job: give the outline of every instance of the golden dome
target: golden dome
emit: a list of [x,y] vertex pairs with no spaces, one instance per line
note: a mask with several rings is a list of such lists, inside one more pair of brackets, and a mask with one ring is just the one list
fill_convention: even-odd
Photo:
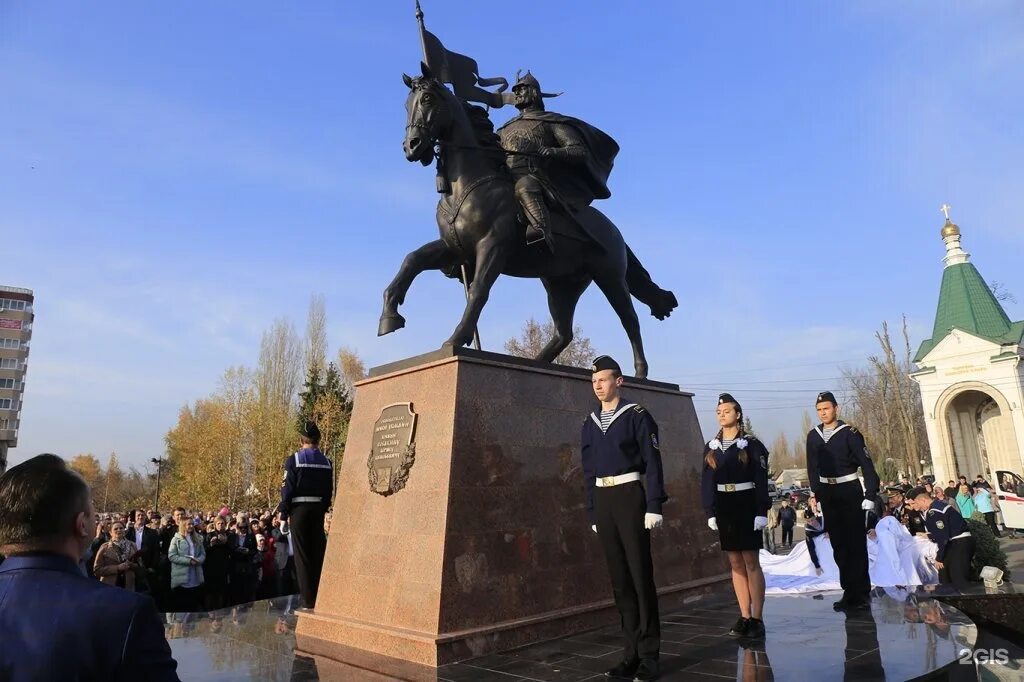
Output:
[[943,239],[952,236],[960,236],[960,227],[947,218],[945,223],[941,231],[941,235]]

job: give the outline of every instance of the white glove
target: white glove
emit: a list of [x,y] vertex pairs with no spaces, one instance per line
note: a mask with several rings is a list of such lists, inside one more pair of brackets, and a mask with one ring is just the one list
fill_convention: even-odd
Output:
[[861,509],[865,511],[875,511],[876,507],[874,502],[866,499],[862,502]]
[[754,530],[757,531],[767,527],[768,523],[768,518],[765,516],[756,516],[754,520]]
[[715,517],[712,517],[708,519],[708,525],[711,530],[716,531],[718,530],[717,522]]
[[644,527],[648,530],[650,530],[661,527],[663,522],[663,516],[660,514],[645,513]]
[[597,526],[595,525],[590,526],[592,527],[593,532],[597,533]]

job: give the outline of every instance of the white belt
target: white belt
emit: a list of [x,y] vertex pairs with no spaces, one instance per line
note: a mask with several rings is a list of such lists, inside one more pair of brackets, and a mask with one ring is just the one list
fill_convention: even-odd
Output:
[[291,503],[318,503],[323,501],[322,497],[303,496],[301,497],[295,497],[291,499]]
[[971,537],[971,533],[969,532],[965,532],[951,538],[950,539],[950,540],[954,540],[963,538],[967,538]]
[[855,473],[850,474],[838,477],[819,477],[821,483],[832,484],[836,484],[848,482],[856,480],[860,477]]
[[720,492],[730,492],[750,490],[755,487],[753,482],[743,482],[739,483],[717,484],[717,490]]
[[640,480],[640,474],[637,472],[632,472],[621,475],[611,476],[597,477],[595,483],[596,487],[612,487],[626,483]]

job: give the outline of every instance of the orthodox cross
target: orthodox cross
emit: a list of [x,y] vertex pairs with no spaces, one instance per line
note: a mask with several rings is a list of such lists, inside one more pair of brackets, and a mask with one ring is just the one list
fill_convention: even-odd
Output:
[[946,221],[948,221],[950,217],[949,212],[951,208],[950,204],[944,203],[939,209],[944,213]]

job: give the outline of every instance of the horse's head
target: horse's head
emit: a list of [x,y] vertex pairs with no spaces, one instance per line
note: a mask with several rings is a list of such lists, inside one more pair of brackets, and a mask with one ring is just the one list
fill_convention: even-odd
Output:
[[403,149],[408,162],[418,161],[427,166],[434,160],[434,147],[452,124],[453,114],[451,107],[452,95],[437,78],[435,78],[426,64],[421,63],[422,75],[414,78],[403,74],[403,80],[410,91],[406,104],[407,120]]

